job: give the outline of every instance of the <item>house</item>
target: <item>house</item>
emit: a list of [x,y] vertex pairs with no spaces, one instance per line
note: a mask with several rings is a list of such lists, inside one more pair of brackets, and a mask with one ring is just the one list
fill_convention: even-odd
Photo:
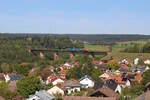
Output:
[[103,87],[104,83],[105,82],[99,81],[101,82],[95,82],[94,85],[93,89],[96,90]]
[[139,83],[141,82],[142,78],[142,73],[137,73],[129,72],[126,74],[126,78],[130,80],[131,82],[135,82],[135,81]]
[[120,75],[122,73],[118,70],[117,70],[113,73],[116,75]]
[[118,100],[114,97],[94,97],[80,96],[66,96],[62,99],[65,100]]
[[150,82],[149,82],[145,85],[147,92],[149,90],[150,92]]
[[90,76],[86,75],[80,79],[79,82],[84,88],[93,88],[94,86],[94,82]]
[[16,85],[16,81],[10,81],[9,85],[8,86],[9,90],[12,92],[16,91],[17,87]]
[[121,63],[126,64],[128,65],[129,63],[128,58],[127,60],[126,58],[122,60]]
[[63,88],[56,85],[57,86],[54,86],[48,90],[47,91],[48,93],[53,95],[54,94],[59,94],[64,95],[65,93]]
[[136,69],[138,73],[143,73],[148,70],[150,69],[148,66],[138,66],[140,67],[136,67],[138,68]]
[[135,58],[137,59],[134,59],[134,63],[136,66],[139,62],[139,58]]
[[11,81],[10,80],[10,78],[8,74],[5,75],[4,73],[5,82]]
[[117,93],[121,94],[121,86],[115,82],[116,81],[111,79],[106,81],[105,80],[104,86],[109,88],[116,92]]
[[33,95],[30,95],[28,99],[26,100],[55,100],[55,97],[51,94],[48,93],[44,90],[40,90],[42,91],[35,91],[37,92]]
[[68,94],[69,94],[73,92],[80,91],[81,87],[81,86],[77,80],[73,79],[69,80],[68,80],[64,82],[64,86],[66,89]]
[[116,92],[115,94],[115,90],[114,92],[113,90],[109,88],[104,86],[105,87],[100,88],[93,92],[90,96],[93,97],[114,97],[118,100],[119,100],[119,96]]
[[125,75],[127,74],[122,73],[124,74],[117,75],[119,76],[114,77],[115,82],[121,86],[122,88],[129,87],[130,87],[130,83],[131,84],[129,80],[127,79]]
[[62,70],[59,72],[59,77],[64,80],[66,79],[66,71]]
[[121,82],[120,80],[120,83],[117,83],[123,88],[130,87],[131,85],[131,84],[130,80],[129,80],[125,78],[123,78]]
[[21,75],[20,75],[13,73],[9,75],[11,81],[16,81],[21,79]]
[[46,84],[52,83],[53,81],[57,79],[57,78],[53,73],[51,76],[47,77]]
[[16,81],[21,79],[21,75],[19,75],[14,73],[12,74],[8,74],[10,75],[6,74],[6,76],[4,73],[4,77],[6,82],[11,81]]
[[64,80],[60,79],[62,78],[59,78],[55,79],[52,83],[53,85],[57,85],[59,83],[64,83]]
[[69,63],[65,63],[63,66],[63,68],[68,69],[69,69],[73,66]]
[[124,64],[121,63],[120,66],[119,71],[125,73],[123,72],[128,72],[129,70],[129,69],[128,65]]
[[144,93],[137,97],[135,100],[150,100],[150,91],[148,91]]
[[107,73],[105,73],[101,75],[98,77],[101,79],[111,79],[111,75]]
[[150,59],[148,59],[144,61],[144,65],[145,64],[149,65],[150,63]]

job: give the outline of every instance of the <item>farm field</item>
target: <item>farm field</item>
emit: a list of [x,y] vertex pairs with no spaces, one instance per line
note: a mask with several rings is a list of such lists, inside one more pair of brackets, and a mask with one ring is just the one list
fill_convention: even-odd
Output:
[[[142,43],[141,41],[134,41],[130,42],[131,41],[128,42],[124,43],[126,42],[118,43],[112,47],[112,51],[108,53],[109,54],[101,59],[106,60],[107,60],[113,57],[116,58],[120,59],[127,58],[131,60],[136,59],[134,58],[140,57],[141,58],[142,57],[144,59],[150,58],[150,53],[129,53],[121,52],[125,47],[130,46],[128,43],[134,43],[132,42],[136,43],[134,42],[138,43]],[[86,44],[84,45],[88,50],[95,51],[101,51],[108,52],[109,50],[109,46],[103,45],[94,45]],[[122,44],[128,44],[126,45],[120,45]],[[144,43],[146,42],[143,42],[143,44]]]
[[90,51],[98,51],[105,52],[109,51],[109,46],[103,45],[94,45],[88,44],[84,44],[84,47]]

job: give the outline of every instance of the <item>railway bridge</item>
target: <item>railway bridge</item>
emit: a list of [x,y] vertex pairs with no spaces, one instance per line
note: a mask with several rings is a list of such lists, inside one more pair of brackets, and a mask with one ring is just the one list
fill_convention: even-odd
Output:
[[29,52],[35,55],[37,55],[37,52],[39,54],[41,58],[44,58],[44,52],[50,52],[54,54],[54,59],[57,60],[59,56],[59,53],[69,53],[71,58],[75,56],[75,54],[82,54],[89,55],[93,57],[96,55],[100,55],[105,56],[107,55],[107,52],[93,51],[89,51],[86,49],[72,48],[69,48],[65,49],[29,49]]

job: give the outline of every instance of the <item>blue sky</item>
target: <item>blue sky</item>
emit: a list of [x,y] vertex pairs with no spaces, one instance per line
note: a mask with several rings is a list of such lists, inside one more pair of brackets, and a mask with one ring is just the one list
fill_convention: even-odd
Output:
[[16,32],[20,33],[27,32],[36,32],[41,33],[39,32],[50,33],[72,33],[95,34],[146,34],[150,34],[150,0],[0,0],[0,32]]

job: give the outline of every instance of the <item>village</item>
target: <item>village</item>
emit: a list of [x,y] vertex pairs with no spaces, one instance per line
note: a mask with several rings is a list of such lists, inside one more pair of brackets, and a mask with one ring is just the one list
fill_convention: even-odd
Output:
[[[56,72],[58,69],[52,66],[48,66],[48,71],[49,69],[51,74],[47,77],[43,76],[38,76],[38,78],[42,84],[49,86],[49,87],[45,89],[41,89],[33,94],[28,96],[27,98],[22,97],[18,97],[14,100],[54,100],[62,100],[60,99],[67,100],[129,100],[131,99],[130,95],[123,95],[123,91],[126,89],[130,89],[130,88],[134,87],[135,84],[141,84],[143,81],[143,77],[145,72],[149,71],[150,60],[148,59],[142,60],[144,59],[137,58],[132,61],[128,60],[128,58],[125,58],[121,60],[119,60],[116,58],[111,58],[113,59],[107,61],[101,60],[97,60],[93,58],[87,58],[91,60],[93,66],[89,66],[93,68],[90,69],[93,69],[100,70],[100,75],[95,80],[89,75],[88,74],[81,77],[80,79],[68,78],[67,77],[68,72],[76,67],[80,67],[77,65],[81,64],[77,61],[69,61],[59,66],[59,67],[59,71]],[[12,92],[16,90],[17,88],[16,84],[19,79],[20,81],[21,77],[19,74],[15,74],[11,73],[11,74],[4,73],[0,73],[0,79],[5,81],[5,82],[10,84],[8,86]],[[137,96],[135,100],[143,100],[142,98],[149,98],[150,92],[150,83],[148,82],[147,82],[141,95]],[[37,68],[33,68],[28,74],[33,74],[36,69]],[[144,100],[148,100],[149,99],[144,99]]]

